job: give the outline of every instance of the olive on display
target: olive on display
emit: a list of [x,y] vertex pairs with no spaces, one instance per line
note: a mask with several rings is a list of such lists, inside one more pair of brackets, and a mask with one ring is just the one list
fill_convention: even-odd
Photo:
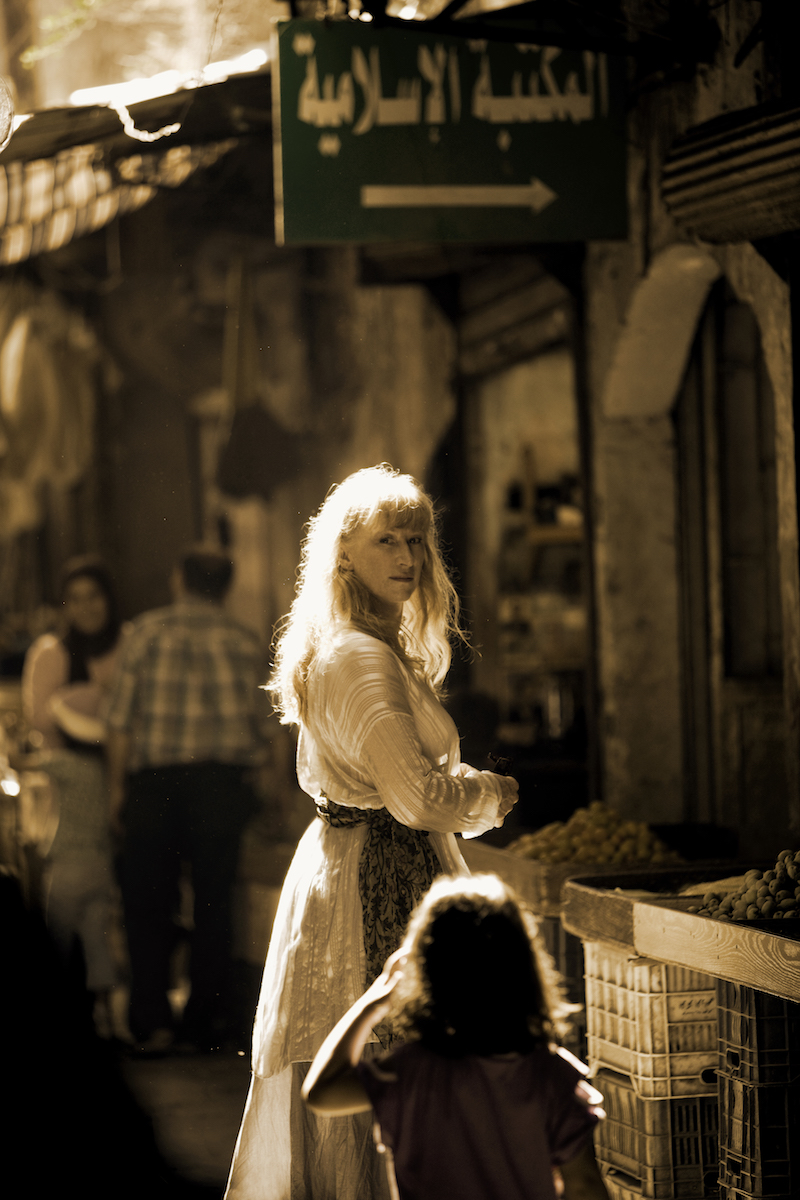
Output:
[[565,822],[557,821],[531,833],[523,834],[506,848],[528,859],[544,863],[572,863],[628,865],[633,864],[664,865],[681,861],[680,856],[669,849],[644,822],[624,818],[603,801],[594,801],[586,807],[579,809]]
[[774,867],[763,871],[752,869],[745,873],[742,881],[734,891],[711,890],[704,895],[700,903],[689,907],[687,911],[722,920],[800,919],[800,851],[783,850],[778,854]]

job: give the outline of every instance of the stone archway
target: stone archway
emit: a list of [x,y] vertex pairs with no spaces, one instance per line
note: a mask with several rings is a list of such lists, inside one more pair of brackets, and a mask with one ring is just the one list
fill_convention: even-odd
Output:
[[691,244],[678,243],[663,251],[653,260],[647,273],[634,292],[606,381],[602,401],[603,414],[607,419],[662,417],[672,409],[684,372],[699,318],[712,285],[721,273],[721,266],[706,250]]
[[780,546],[784,619],[786,628],[785,684],[791,753],[796,759],[800,725],[800,594],[798,587],[794,438],[791,417],[791,363],[788,339],[788,289],[751,245],[711,248],[682,242],[662,250],[633,290],[601,389],[594,422],[595,550],[599,670],[601,696],[605,797],[624,813],[653,822],[675,822],[683,820],[680,639],[677,543],[676,455],[671,414],[681,386],[697,327],[712,285],[724,272],[739,298],[751,306],[760,327],[767,366],[775,393],[779,470]]

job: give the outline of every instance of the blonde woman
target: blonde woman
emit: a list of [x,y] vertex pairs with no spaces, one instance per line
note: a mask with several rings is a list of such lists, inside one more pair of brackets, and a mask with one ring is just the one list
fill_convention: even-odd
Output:
[[516,781],[460,763],[458,732],[438,698],[450,661],[450,639],[460,636],[457,598],[439,553],[432,501],[414,479],[383,465],[358,471],[332,490],[307,529],[295,601],[279,636],[271,689],[283,722],[299,727],[297,766],[299,785],[314,801],[317,814],[299,844],[282,891],[264,973],[253,1038],[253,1077],[226,1193],[227,1200],[372,1200],[388,1196],[385,1171],[373,1144],[369,1114],[320,1119],[302,1102],[301,1089],[308,1067],[331,1029],[380,972],[387,957],[400,945],[409,915],[436,875],[466,872],[454,834],[474,837],[501,824],[518,797]]

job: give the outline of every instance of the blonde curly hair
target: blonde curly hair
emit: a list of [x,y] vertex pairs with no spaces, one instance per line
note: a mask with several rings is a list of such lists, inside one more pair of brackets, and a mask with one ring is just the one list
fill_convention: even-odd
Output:
[[[451,660],[451,639],[467,640],[459,624],[459,600],[440,553],[436,516],[433,503],[418,481],[385,463],[357,471],[332,488],[315,516],[309,521],[302,549],[294,604],[277,630],[274,670],[267,686],[283,724],[299,724],[306,717],[308,685],[315,668],[342,626],[348,623],[388,644],[401,659],[439,694]],[[419,586],[404,606],[400,628],[396,628],[382,615],[371,592],[352,571],[342,570],[342,549],[357,531],[377,528],[407,529],[422,538],[425,552]]]

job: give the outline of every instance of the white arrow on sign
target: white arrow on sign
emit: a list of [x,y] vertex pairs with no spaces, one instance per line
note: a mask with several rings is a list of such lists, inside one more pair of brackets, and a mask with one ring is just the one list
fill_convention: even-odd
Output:
[[558,198],[557,194],[539,179],[533,177],[528,185],[401,185],[397,186],[367,185],[361,188],[361,208],[425,207],[528,207],[538,214]]

